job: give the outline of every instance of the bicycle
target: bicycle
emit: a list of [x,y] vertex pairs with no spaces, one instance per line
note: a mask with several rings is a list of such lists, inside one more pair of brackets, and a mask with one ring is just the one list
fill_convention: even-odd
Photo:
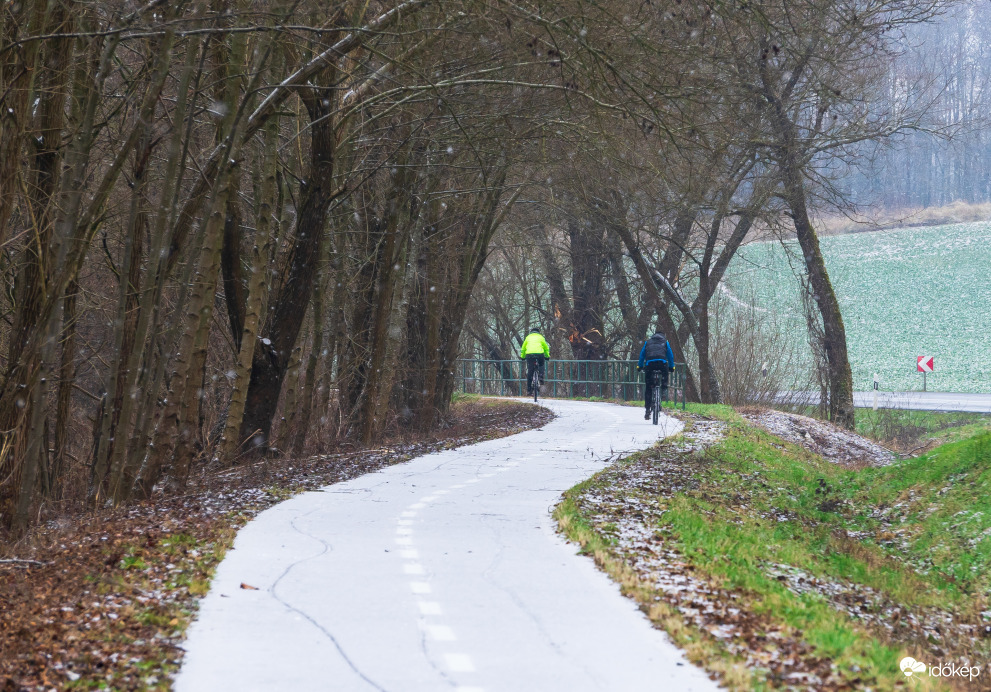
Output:
[[652,403],[650,412],[653,424],[658,426],[661,404],[661,374],[659,370],[645,370],[645,397],[648,389],[652,395]]
[[530,384],[531,384],[533,392],[534,402],[537,403],[538,399],[538,395],[540,387],[543,384],[542,379],[541,372],[539,367],[534,369],[532,379]]
[[654,369],[652,372],[652,384],[651,382],[653,396],[652,399],[652,421],[653,425],[658,425],[659,421],[659,416],[661,405],[661,395],[660,372]]
[[544,357],[536,354],[530,354],[525,357],[523,361],[527,371],[527,381],[528,393],[532,390],[535,404],[537,402],[540,388],[544,382],[544,374],[543,370],[544,364]]

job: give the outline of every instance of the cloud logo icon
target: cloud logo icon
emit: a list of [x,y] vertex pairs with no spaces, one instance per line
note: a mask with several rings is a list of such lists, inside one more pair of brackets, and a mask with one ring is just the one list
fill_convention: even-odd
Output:
[[922,674],[926,672],[926,665],[923,663],[911,657],[905,657],[900,662],[900,668],[906,677],[911,677],[915,674]]

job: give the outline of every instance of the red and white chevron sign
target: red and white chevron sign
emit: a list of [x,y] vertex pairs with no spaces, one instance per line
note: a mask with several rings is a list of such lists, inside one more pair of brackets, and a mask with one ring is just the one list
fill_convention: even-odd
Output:
[[917,356],[917,368],[919,372],[925,373],[934,371],[934,356]]

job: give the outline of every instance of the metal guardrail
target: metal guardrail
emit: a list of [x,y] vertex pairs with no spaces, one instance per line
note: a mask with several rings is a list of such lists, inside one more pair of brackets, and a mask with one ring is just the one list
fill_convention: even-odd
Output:
[[[644,399],[644,375],[636,370],[637,360],[548,360],[545,364],[543,395],[554,398],[599,398],[629,401]],[[511,396],[524,396],[526,392],[526,362],[519,360],[495,360],[457,359],[455,374],[460,381],[456,387],[456,391],[486,395]],[[669,374],[668,399],[685,409],[685,363],[675,363],[675,369]]]

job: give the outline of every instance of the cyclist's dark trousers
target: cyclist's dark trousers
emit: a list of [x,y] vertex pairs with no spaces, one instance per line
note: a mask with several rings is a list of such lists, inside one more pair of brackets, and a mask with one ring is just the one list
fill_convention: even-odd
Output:
[[669,370],[666,363],[651,363],[646,366],[645,371],[645,380],[646,384],[645,389],[645,407],[647,411],[652,410],[653,401],[652,401],[655,372],[660,377],[661,397],[662,401],[667,399],[667,392],[669,377]]
[[532,393],[532,389],[533,375],[534,371],[539,370],[542,379],[545,371],[544,370],[545,356],[542,354],[529,354],[526,356],[527,372],[527,387],[528,393]]

